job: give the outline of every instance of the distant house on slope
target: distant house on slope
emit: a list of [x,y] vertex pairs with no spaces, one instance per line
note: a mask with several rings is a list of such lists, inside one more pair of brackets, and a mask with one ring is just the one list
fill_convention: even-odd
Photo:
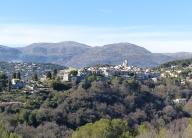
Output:
[[24,82],[22,80],[18,79],[13,79],[11,80],[12,86],[12,88],[15,89],[20,89],[24,88]]
[[184,104],[182,105],[186,104],[187,100],[186,98],[180,98],[178,99],[174,99],[173,102],[175,104]]
[[73,71],[76,71],[76,69],[72,68],[68,68],[70,69],[61,70],[58,72],[57,77],[58,77],[62,80],[60,81],[69,81],[76,82],[77,81],[79,76],[76,75],[78,75],[78,71],[77,74],[72,74]]

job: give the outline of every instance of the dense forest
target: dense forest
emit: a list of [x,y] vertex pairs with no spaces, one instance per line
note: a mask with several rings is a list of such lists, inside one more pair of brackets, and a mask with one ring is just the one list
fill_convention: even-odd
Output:
[[[190,85],[183,87],[174,83],[172,79],[161,80],[155,83],[151,81],[140,81],[125,79],[118,77],[112,77],[109,79],[105,79],[101,76],[92,75],[87,77],[83,80],[77,83],[66,83],[60,81],[53,77],[48,79],[45,83],[50,86],[50,90],[44,90],[33,93],[25,93],[21,90],[13,92],[4,92],[0,93],[0,121],[0,137],[7,138],[37,138],[91,138],[129,138],[133,137],[142,138],[178,138],[182,137],[187,138],[191,137],[192,125],[191,117],[192,107],[192,100],[190,99],[192,94],[192,89]],[[180,104],[175,104],[171,101],[176,98],[186,98],[188,102],[184,105]]]

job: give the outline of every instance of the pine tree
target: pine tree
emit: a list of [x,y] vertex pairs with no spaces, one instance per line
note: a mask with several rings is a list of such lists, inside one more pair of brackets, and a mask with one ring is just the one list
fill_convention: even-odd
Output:
[[16,79],[17,75],[18,74],[14,72],[12,76],[13,79]]
[[38,81],[38,76],[36,72],[34,75],[33,73],[32,80],[34,81]]
[[48,71],[46,75],[47,79],[52,79],[52,74],[49,70],[49,73]]
[[21,73],[19,71],[16,75],[17,80],[18,79],[21,79]]

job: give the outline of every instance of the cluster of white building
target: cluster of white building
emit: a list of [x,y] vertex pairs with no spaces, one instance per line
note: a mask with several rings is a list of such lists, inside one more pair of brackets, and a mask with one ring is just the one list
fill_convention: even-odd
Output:
[[77,76],[72,76],[71,77],[70,71],[74,70],[76,70],[72,68],[65,70],[63,70],[59,71],[58,76],[64,81],[68,81],[72,79],[74,80],[75,78],[76,77],[82,78],[88,75],[94,74],[96,75],[100,75],[106,77],[118,76],[120,77],[127,78],[131,78],[133,77],[137,79],[142,80],[151,78],[156,79],[154,78],[158,79],[160,77],[160,73],[156,72],[149,68],[142,68],[134,66],[129,66],[127,60],[126,60],[121,64],[123,65],[109,66],[93,66],[84,68],[77,70],[78,72]]
[[[187,66],[189,67],[183,67],[181,68],[177,66],[173,66],[169,68],[162,68],[160,72],[161,72],[161,78],[176,78],[180,80],[181,85],[186,85],[186,83],[192,83],[192,65]],[[183,75],[184,74],[186,75]]]
[[130,66],[129,67],[128,62],[129,61],[125,60],[122,65],[111,66],[97,67],[91,67],[87,69],[89,71],[94,73],[95,72],[97,73],[98,72],[102,75],[106,76],[104,77],[118,76],[122,77],[127,78],[135,77],[137,79],[142,80],[150,78],[155,78],[153,77],[158,78],[160,75],[160,73],[156,72],[155,73],[152,69],[148,68],[142,68],[134,66]]

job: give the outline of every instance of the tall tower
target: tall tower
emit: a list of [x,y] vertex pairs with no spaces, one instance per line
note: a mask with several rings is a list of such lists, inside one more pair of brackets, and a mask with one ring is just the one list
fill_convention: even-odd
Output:
[[128,67],[128,60],[124,60],[123,65],[124,67]]

